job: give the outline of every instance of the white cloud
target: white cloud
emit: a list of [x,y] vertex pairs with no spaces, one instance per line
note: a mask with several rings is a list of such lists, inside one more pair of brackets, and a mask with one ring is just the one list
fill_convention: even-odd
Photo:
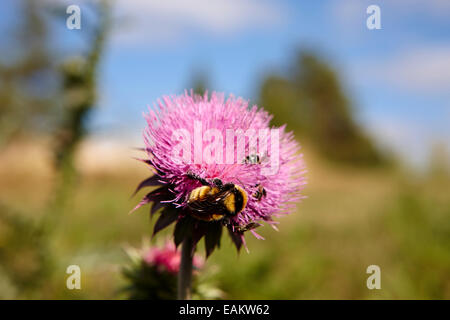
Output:
[[418,12],[431,15],[439,18],[450,17],[450,1],[446,0],[429,0],[425,1],[421,0],[406,0],[384,1],[379,2],[371,0],[349,0],[343,1],[339,0],[335,0],[333,5],[331,6],[331,10],[339,21],[346,23],[350,20],[356,21],[354,20],[367,17],[366,8],[370,5],[376,4],[380,6],[382,10],[391,15],[402,17],[409,15],[414,12]]
[[381,10],[381,23],[383,27],[385,17],[389,17],[389,20],[393,23],[408,20],[414,21],[424,16],[431,18],[437,21],[447,21],[450,17],[450,0],[406,0],[384,1],[362,0],[334,0],[329,7],[331,19],[340,30],[344,32],[346,36],[361,37],[367,31],[366,26],[366,20],[369,15],[366,12],[367,7],[375,4],[380,6]]
[[369,4],[365,5],[363,1],[347,0],[349,1],[337,1],[332,5],[330,7],[331,16],[337,24],[339,26],[344,28],[348,31],[355,31],[355,26],[358,22],[358,26],[362,27],[365,25],[360,22],[365,21],[367,16],[366,13],[366,9]]
[[450,1],[446,0],[429,0],[425,1],[421,0],[398,0],[392,2],[395,6],[402,10],[406,12],[411,11],[426,12],[436,17],[442,17],[442,18],[450,16]]
[[191,31],[201,31],[213,36],[220,36],[237,33],[247,29],[264,28],[269,28],[282,23],[285,19],[285,12],[282,7],[273,2],[262,0],[168,0],[164,1],[158,0],[116,0],[116,15],[122,19],[116,28],[113,40],[123,44],[174,42],[189,36]]
[[407,52],[404,56],[400,56],[393,60],[386,67],[385,74],[393,83],[410,90],[422,90],[431,91],[450,90],[450,47],[444,48],[428,48],[413,52]]
[[435,142],[434,138],[429,132],[428,126],[415,122],[409,121],[403,118],[386,117],[378,117],[366,123],[366,127],[380,147],[388,152],[392,152],[397,156],[404,160],[407,164],[423,168],[427,163],[429,155],[429,147]]
[[357,68],[368,76],[373,77],[377,80],[404,90],[416,92],[428,93],[449,92],[450,88],[450,46],[432,46],[406,50],[387,59],[366,63],[366,67]]

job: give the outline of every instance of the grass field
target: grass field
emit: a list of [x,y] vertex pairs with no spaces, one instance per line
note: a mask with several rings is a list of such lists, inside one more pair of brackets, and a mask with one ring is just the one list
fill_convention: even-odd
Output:
[[[304,148],[308,169],[308,184],[304,191],[308,198],[298,205],[298,212],[280,219],[279,233],[265,225],[260,230],[266,240],[257,240],[248,234],[247,239],[250,255],[243,251],[238,255],[227,236],[222,238],[222,248],[207,261],[206,268],[217,270],[212,280],[232,299],[414,299],[450,299],[450,181],[446,175],[414,175],[411,171],[396,169],[361,169],[337,167],[323,162],[312,150]],[[50,272],[45,281],[30,291],[22,292],[9,281],[5,266],[19,273],[29,272],[35,262],[34,252],[14,244],[7,225],[0,223],[0,246],[17,248],[7,262],[3,256],[0,272],[0,297],[76,299],[111,299],[122,298],[118,291],[124,282],[119,271],[128,258],[123,250],[125,245],[139,246],[143,236],[149,236],[151,225],[146,207],[131,215],[126,214],[136,204],[143,192],[131,199],[132,189],[149,173],[143,165],[131,159],[132,152],[113,158],[102,158],[99,167],[87,169],[87,164],[81,164],[81,175],[65,209],[59,212],[48,250],[51,254]],[[44,214],[52,195],[54,176],[45,161],[46,154],[31,148],[28,152],[11,150],[3,154],[1,160],[0,201],[35,222]],[[66,290],[66,267],[72,264],[80,265],[82,273],[82,290]],[[381,290],[369,290],[366,286],[366,267],[374,264],[381,267]]]

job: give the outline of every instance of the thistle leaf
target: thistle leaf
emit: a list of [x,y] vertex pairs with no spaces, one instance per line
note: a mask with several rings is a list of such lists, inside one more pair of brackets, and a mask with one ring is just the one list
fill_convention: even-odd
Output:
[[155,224],[152,237],[158,232],[167,227],[171,224],[176,221],[178,217],[178,213],[179,213],[177,209],[171,206],[166,206],[162,211],[158,219]]
[[140,190],[145,187],[155,186],[159,186],[163,184],[159,181],[160,177],[156,174],[146,179],[140,183],[134,192],[132,196],[136,195],[139,191]]
[[160,209],[165,207],[169,204],[165,203],[163,203],[155,201],[152,205],[150,211],[150,218],[152,218],[155,213]]
[[205,235],[205,243],[206,257],[209,257],[216,247],[220,248],[220,243],[222,232],[222,224],[219,222],[215,222],[210,224],[208,232]]
[[183,241],[186,237],[190,237],[192,235],[192,231],[193,223],[192,218],[189,216],[185,216],[185,217],[179,220],[175,226],[174,233],[174,242],[176,247],[178,247]]
[[231,238],[236,247],[238,252],[239,252],[242,246],[243,242],[242,236],[243,237],[242,233],[237,233],[232,231],[231,228],[228,228],[228,231]]

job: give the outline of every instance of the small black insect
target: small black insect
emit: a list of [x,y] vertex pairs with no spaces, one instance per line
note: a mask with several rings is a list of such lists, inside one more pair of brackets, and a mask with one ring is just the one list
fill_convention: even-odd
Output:
[[257,191],[252,195],[258,200],[256,201],[261,201],[262,198],[267,196],[267,193],[263,186],[261,184],[257,184],[256,187],[258,187]]
[[259,155],[255,154],[251,154],[247,156],[246,157],[243,161],[246,164],[261,164],[261,157]]
[[246,225],[241,227],[236,227],[236,229],[237,231],[242,233],[247,231],[252,230],[260,226],[261,226],[261,224],[253,222],[251,222]]

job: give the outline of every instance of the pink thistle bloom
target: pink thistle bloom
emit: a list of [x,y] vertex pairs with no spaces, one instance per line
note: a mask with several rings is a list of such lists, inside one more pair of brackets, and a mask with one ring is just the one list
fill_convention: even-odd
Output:
[[[150,266],[154,266],[160,270],[164,270],[170,272],[168,273],[177,274],[180,267],[181,257],[179,252],[174,244],[168,241],[163,248],[153,247],[143,254],[143,259],[146,264]],[[203,260],[197,256],[194,256],[193,263],[194,268],[198,269],[202,268],[203,264]]]
[[247,101],[231,96],[225,99],[223,94],[213,92],[209,99],[207,94],[202,96],[186,93],[180,96],[164,97],[145,116],[147,123],[144,134],[145,148],[148,158],[142,160],[152,168],[154,175],[140,183],[136,191],[149,186],[159,187],[147,194],[135,209],[148,203],[153,203],[151,210],[152,215],[162,208],[161,214],[155,225],[154,234],[175,222],[174,239],[177,247],[185,237],[192,237],[194,245],[204,236],[207,256],[219,245],[223,226],[227,229],[238,250],[245,244],[244,233],[249,230],[256,238],[263,238],[253,230],[262,225],[261,221],[267,223],[276,229],[277,222],[272,218],[292,212],[297,202],[303,198],[301,191],[306,182],[304,176],[305,168],[300,148],[292,133],[285,131],[285,125],[280,128],[271,127],[269,123],[272,117],[265,111],[255,106],[250,107]]

